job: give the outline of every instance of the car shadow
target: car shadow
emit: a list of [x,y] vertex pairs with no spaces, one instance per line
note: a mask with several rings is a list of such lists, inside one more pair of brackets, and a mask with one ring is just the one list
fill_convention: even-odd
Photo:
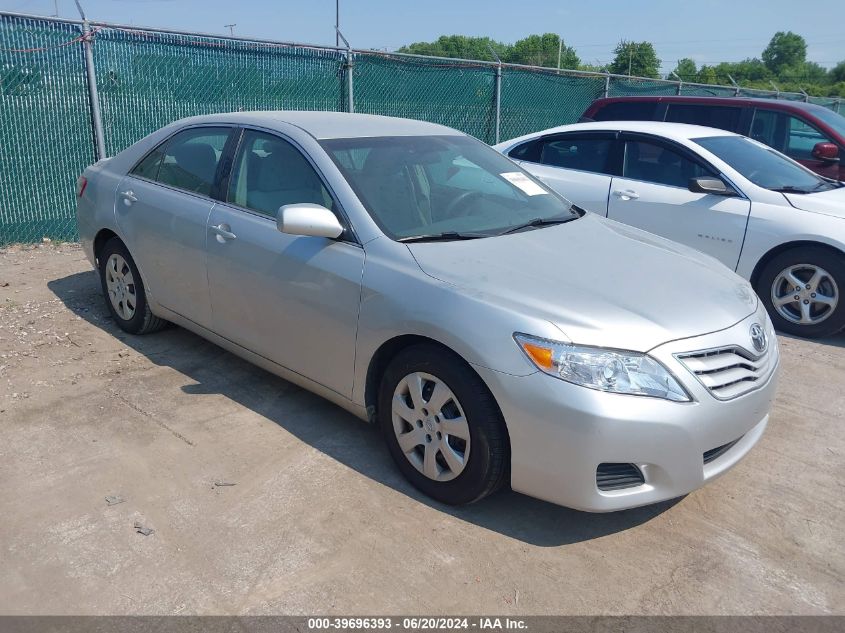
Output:
[[220,394],[262,415],[309,445],[369,478],[434,509],[490,530],[533,545],[551,547],[589,540],[624,531],[645,523],[672,507],[679,499],[636,509],[607,514],[591,514],[561,507],[506,490],[473,505],[456,507],[438,503],[413,488],[399,473],[375,427],[367,424],[335,405],[249,363],[184,329],[173,327],[149,336],[135,336],[124,333],[113,321],[104,303],[96,273],[92,271],[74,274],[48,282],[48,287],[71,312],[113,336],[157,365],[171,367],[196,383],[181,387],[188,394]]

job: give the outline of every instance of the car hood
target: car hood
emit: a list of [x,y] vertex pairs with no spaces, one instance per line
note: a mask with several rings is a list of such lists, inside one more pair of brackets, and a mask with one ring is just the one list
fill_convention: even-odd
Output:
[[758,301],[749,284],[716,260],[684,246],[625,225],[589,214],[569,223],[492,238],[446,242],[415,243],[407,245],[423,271],[434,278],[461,288],[461,292],[553,323],[564,332],[562,339],[581,344],[618,348],[645,352],[667,341],[704,334],[730,327],[755,311]]
[[845,217],[845,186],[840,188],[818,193],[808,194],[797,194],[787,193],[783,194],[792,206],[798,209],[839,217]]

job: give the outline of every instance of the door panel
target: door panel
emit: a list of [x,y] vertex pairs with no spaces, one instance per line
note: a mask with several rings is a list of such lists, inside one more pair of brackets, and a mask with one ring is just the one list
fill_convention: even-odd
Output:
[[119,184],[115,205],[117,221],[131,254],[141,270],[147,289],[157,303],[208,328],[211,324],[211,314],[205,265],[205,245],[207,220],[214,204],[212,200],[172,189],[134,176],[127,176]]
[[736,270],[751,203],[746,199],[695,193],[685,189],[623,178],[614,178],[611,188],[608,217],[690,246],[713,256],[732,269]]
[[567,169],[523,161],[517,161],[524,169],[538,178],[554,190],[572,202],[589,211],[603,215],[607,214],[608,193],[610,188],[611,177],[603,174],[596,174],[583,171]]
[[215,332],[252,351],[313,380],[347,397],[351,397],[357,325],[364,257],[364,250],[357,245],[320,238],[287,235],[278,232],[274,219],[251,213],[220,203],[213,210],[208,221],[208,273]]

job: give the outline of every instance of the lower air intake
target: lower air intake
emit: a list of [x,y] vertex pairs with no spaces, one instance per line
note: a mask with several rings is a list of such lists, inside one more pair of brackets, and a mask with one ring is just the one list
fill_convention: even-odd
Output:
[[703,453],[703,463],[707,464],[720,457],[732,448],[741,438],[738,439],[718,447],[709,450]]
[[615,490],[639,486],[644,484],[644,478],[641,471],[636,465],[628,463],[603,463],[598,466],[596,473],[596,482],[599,489],[604,491]]

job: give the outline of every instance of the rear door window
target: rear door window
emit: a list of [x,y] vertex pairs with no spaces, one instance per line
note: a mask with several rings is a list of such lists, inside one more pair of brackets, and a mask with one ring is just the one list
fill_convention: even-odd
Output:
[[226,127],[201,127],[185,130],[176,134],[167,142],[159,168],[156,181],[186,191],[207,196],[212,195],[218,165],[231,130]]
[[734,132],[738,131],[741,113],[741,108],[729,106],[718,106],[676,103],[669,103],[665,120],[671,122],[699,125],[721,129]]
[[616,102],[610,103],[598,110],[592,118],[596,121],[642,120],[653,120],[654,118],[658,103],[654,101],[631,101],[629,102]]
[[555,136],[543,139],[540,154],[540,163],[550,166],[596,173],[611,174],[610,167],[611,152],[615,139],[613,134],[572,134]]

